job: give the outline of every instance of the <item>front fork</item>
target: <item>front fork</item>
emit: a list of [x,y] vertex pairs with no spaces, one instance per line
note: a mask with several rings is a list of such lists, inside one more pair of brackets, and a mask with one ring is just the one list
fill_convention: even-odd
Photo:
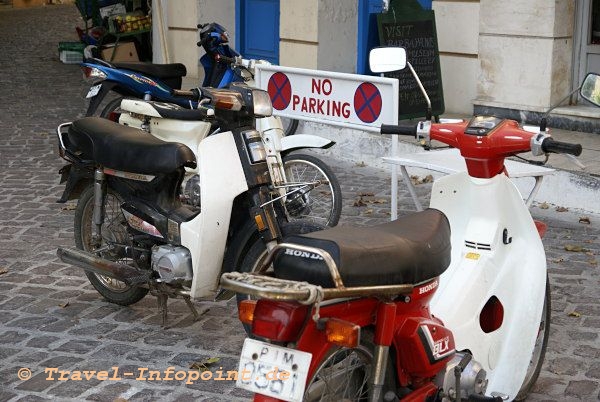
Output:
[[93,222],[92,244],[95,248],[99,248],[102,243],[102,225],[104,221],[105,211],[106,185],[106,179],[105,174],[102,168],[96,168],[94,176],[94,199]]
[[382,400],[384,395],[382,395],[388,363],[389,349],[393,339],[395,325],[396,309],[396,304],[391,302],[382,302],[378,307],[376,315],[376,323],[374,341],[374,367],[371,378],[371,392],[368,399],[372,402],[377,402]]

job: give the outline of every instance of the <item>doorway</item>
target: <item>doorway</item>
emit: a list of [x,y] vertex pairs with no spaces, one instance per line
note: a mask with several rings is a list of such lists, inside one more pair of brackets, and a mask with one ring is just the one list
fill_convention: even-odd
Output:
[[250,59],[263,59],[275,64],[279,64],[279,42],[280,0],[236,0],[236,26],[237,24],[236,46],[241,55],[245,58]]
[[576,3],[576,26],[574,38],[573,80],[573,88],[575,88],[581,83],[588,72],[595,72],[600,73],[600,0],[578,0]]

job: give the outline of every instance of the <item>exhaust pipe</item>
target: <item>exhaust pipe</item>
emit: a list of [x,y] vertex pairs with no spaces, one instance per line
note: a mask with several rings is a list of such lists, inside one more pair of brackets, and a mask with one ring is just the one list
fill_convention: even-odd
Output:
[[86,271],[110,277],[126,283],[127,285],[134,286],[146,283],[150,280],[151,271],[141,270],[127,265],[101,258],[91,253],[75,248],[57,248],[57,256],[64,262],[79,267]]

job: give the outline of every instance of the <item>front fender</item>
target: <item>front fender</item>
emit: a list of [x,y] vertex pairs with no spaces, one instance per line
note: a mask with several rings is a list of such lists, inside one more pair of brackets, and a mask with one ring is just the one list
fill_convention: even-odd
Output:
[[306,148],[319,148],[326,149],[334,145],[335,142],[325,138],[319,136],[307,134],[294,134],[294,135],[281,138],[281,152],[290,151],[295,149]]

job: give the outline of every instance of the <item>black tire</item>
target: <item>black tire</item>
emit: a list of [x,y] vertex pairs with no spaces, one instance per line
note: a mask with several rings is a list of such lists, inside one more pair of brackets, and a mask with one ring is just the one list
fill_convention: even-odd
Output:
[[[253,237],[249,240],[245,249],[247,252],[242,256],[239,267],[238,272],[256,272],[262,265],[262,263],[267,255],[266,245],[256,230]],[[295,234],[305,234],[321,230],[325,227],[308,222],[299,221],[285,224],[281,229],[283,237]],[[250,298],[250,296],[246,294],[237,293],[236,297],[238,305],[242,300],[246,300]],[[243,324],[245,330],[248,335],[251,336],[251,328],[247,324]]]
[[285,136],[289,136],[295,134],[297,130],[299,124],[299,120],[295,119],[280,117],[281,122],[284,129],[284,134]]
[[104,108],[100,114],[100,117],[108,119],[117,123],[121,114],[115,111],[120,108],[121,101],[125,98],[123,97],[117,97],[109,102]]
[[[129,286],[122,282],[94,273],[84,272],[94,288],[109,302],[125,306],[133,304],[139,301],[148,293],[149,289]],[[93,186],[89,186],[82,194],[79,199],[75,213],[74,226],[75,243],[77,248],[90,252],[94,251],[91,243],[93,210],[94,210],[94,191]],[[119,196],[109,188],[104,201],[105,209],[105,221],[102,226],[102,234],[103,240],[122,241],[128,236],[122,213],[120,209],[121,200]],[[101,254],[102,258],[114,261],[124,261],[123,257],[109,251]]]
[[524,381],[514,401],[520,401],[525,400],[533,387],[540,373],[543,364],[550,332],[551,308],[551,293],[549,279],[547,276],[546,280],[545,297],[544,302],[538,335],[528,370]]
[[[336,226],[340,219],[342,207],[342,194],[340,185],[335,174],[329,166],[320,159],[311,155],[295,153],[283,156],[283,161],[287,182],[310,182],[318,180],[322,181],[322,185],[306,190],[301,190],[287,197],[286,206],[290,221],[299,219],[330,227]],[[294,189],[288,187],[288,192]]]
[[[371,390],[370,380],[372,375],[374,358],[373,332],[372,328],[361,328],[361,342],[359,346],[353,349],[338,347],[333,347],[316,369],[312,377],[307,382],[303,401],[368,401]],[[386,367],[384,383],[379,400],[390,391],[395,394],[396,384],[393,366],[394,362],[393,356],[389,353]]]

